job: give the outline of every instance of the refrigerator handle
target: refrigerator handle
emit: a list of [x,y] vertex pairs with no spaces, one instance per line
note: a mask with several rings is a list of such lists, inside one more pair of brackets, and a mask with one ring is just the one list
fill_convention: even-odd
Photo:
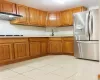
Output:
[[86,24],[85,33],[88,37],[89,35],[89,23],[90,13],[89,11],[86,15]]
[[93,17],[92,13],[90,13],[90,18],[89,27],[89,31],[90,37],[92,35],[93,31]]

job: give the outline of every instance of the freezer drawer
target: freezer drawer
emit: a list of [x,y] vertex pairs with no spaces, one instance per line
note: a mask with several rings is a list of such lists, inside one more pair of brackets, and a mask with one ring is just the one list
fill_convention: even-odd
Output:
[[75,48],[74,52],[75,50],[75,57],[80,58],[94,60],[99,60],[99,41],[76,41],[74,45],[74,50]]

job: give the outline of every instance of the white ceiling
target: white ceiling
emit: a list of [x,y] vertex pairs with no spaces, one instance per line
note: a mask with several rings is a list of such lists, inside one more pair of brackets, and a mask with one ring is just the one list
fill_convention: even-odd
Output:
[[47,11],[59,11],[66,10],[66,9],[75,7],[80,6],[90,7],[93,6],[98,6],[98,1],[100,0],[10,0],[8,1],[14,2],[19,4],[23,4],[27,6],[42,10]]

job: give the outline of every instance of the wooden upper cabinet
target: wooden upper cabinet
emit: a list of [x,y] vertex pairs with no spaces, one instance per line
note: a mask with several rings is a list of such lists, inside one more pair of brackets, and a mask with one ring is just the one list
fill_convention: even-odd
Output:
[[63,26],[68,26],[73,25],[73,11],[71,10],[65,10],[67,11],[63,11],[61,15],[62,15],[61,20],[62,20],[61,23]]
[[48,13],[47,24],[47,26],[54,27],[58,26],[57,25],[57,17],[56,13]]
[[62,26],[61,21],[61,12],[57,12],[56,14],[57,18],[57,27]]
[[14,47],[15,55],[15,59],[23,59],[29,57],[29,46],[28,42],[22,42],[20,43],[14,43]]
[[61,15],[62,15],[62,20],[61,18],[62,22],[61,20],[63,26],[66,25],[68,25],[68,15],[67,11],[63,11]]
[[29,23],[29,12],[28,7],[21,5],[17,4],[16,6],[17,10],[17,14],[22,15],[22,17],[18,18],[15,20],[11,21],[11,23],[18,24],[24,24],[24,25]]
[[29,8],[29,19],[30,25],[37,25],[38,23],[38,14],[39,16],[38,12],[39,13],[37,9],[31,8]]
[[75,13],[85,11],[88,9],[86,8],[82,6],[82,7],[73,8],[72,10],[74,14]]
[[1,44],[0,45],[0,63],[8,62],[12,60],[13,60],[13,53],[14,55],[13,50],[13,45],[10,43],[3,43]]
[[39,23],[37,23],[41,25],[39,26],[46,26],[47,14],[48,13],[44,11],[40,11],[39,14],[40,19],[39,17]]
[[14,3],[3,0],[1,1],[0,2],[0,6],[1,4],[0,9],[1,7],[0,11],[3,12],[13,13],[16,14],[16,10],[15,5]]

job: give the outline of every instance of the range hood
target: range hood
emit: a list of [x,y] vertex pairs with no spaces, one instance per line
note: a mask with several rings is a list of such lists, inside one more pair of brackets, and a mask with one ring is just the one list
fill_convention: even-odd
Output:
[[0,12],[0,20],[5,20],[10,21],[15,19],[19,17],[23,17],[20,15],[15,14],[4,12]]

